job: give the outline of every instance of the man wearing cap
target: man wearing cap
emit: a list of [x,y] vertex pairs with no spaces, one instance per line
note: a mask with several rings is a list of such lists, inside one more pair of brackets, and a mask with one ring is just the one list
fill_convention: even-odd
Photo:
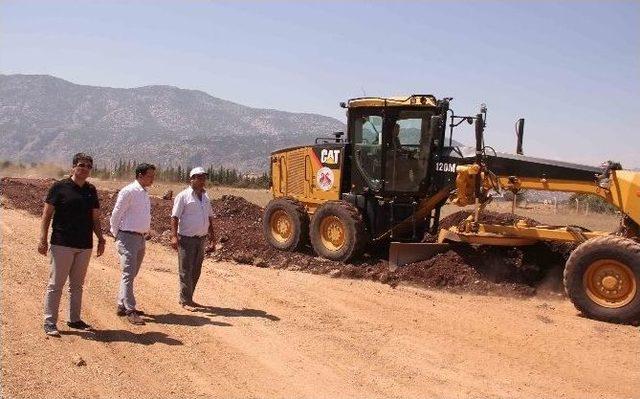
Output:
[[190,186],[176,195],[174,202],[171,221],[172,231],[172,247],[178,251],[180,289],[179,296],[179,304],[187,309],[201,306],[193,301],[193,295],[201,273],[207,239],[212,247],[215,240],[213,226],[213,213],[210,200],[205,190],[207,175],[206,171],[201,167],[195,167],[190,172]]
[[140,316],[142,312],[136,309],[136,301],[133,288],[134,280],[140,269],[145,253],[145,240],[150,228],[151,217],[150,212],[150,201],[147,188],[153,184],[156,169],[154,165],[146,163],[142,163],[136,166],[136,180],[120,190],[110,218],[110,230],[116,241],[116,246],[120,259],[122,273],[119,293],[117,300],[117,315],[126,316],[128,321],[133,324],[139,325],[146,324]]

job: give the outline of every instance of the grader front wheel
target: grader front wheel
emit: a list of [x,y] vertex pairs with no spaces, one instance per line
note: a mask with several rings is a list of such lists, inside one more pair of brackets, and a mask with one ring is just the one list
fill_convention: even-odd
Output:
[[346,262],[360,255],[365,248],[368,241],[362,216],[357,208],[350,204],[344,201],[332,201],[324,204],[316,211],[311,222],[310,233],[311,243],[314,249],[317,254],[328,259]]
[[591,239],[581,244],[576,248],[567,261],[564,273],[564,283],[566,292],[578,310],[589,317],[600,320],[621,323],[628,323],[640,320],[640,244],[630,239],[616,236],[605,236]]

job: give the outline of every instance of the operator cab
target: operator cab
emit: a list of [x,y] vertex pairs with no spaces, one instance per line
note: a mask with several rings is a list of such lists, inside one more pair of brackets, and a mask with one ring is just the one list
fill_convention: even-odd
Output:
[[413,196],[424,192],[428,183],[429,165],[434,139],[431,127],[431,116],[440,115],[442,111],[434,96],[429,95],[415,95],[405,98],[360,98],[350,100],[345,106],[348,110],[348,136],[352,149],[353,163],[351,173],[353,192],[358,194],[371,192],[376,195]]

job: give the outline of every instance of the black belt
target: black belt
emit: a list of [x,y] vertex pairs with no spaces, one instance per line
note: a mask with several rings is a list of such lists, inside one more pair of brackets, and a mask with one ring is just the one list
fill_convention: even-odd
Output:
[[207,237],[207,235],[197,236],[187,236],[179,234],[180,237],[196,239],[202,239]]
[[142,236],[144,236],[144,234],[142,233],[131,231],[123,230],[119,230],[119,232],[121,232],[131,234]]

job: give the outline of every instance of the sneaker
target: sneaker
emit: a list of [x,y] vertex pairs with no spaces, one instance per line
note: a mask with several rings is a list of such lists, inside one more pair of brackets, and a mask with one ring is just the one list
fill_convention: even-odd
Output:
[[[116,314],[119,316],[125,316],[127,315],[127,311],[125,307],[121,305],[120,304],[117,308],[117,310]],[[130,312],[133,312],[141,316],[142,315],[146,314],[141,310],[139,310],[135,309]]]
[[87,330],[91,329],[91,326],[81,320],[77,320],[79,321],[71,322],[67,322],[67,324],[70,328],[82,330]]
[[60,337],[60,334],[55,324],[44,324],[44,331],[46,335],[51,336]]
[[146,323],[145,322],[136,311],[131,311],[126,315],[127,319],[131,324],[138,325],[143,325]]

